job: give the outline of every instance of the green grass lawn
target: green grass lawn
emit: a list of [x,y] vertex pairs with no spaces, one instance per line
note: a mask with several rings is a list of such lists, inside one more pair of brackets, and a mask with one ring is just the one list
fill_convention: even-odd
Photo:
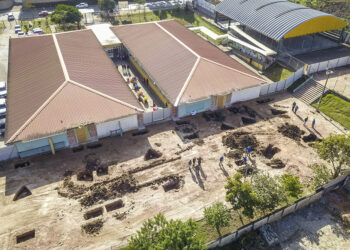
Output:
[[138,11],[133,14],[120,16],[115,19],[119,21],[120,25],[123,20],[128,21],[133,23],[137,23],[153,21],[157,21],[167,19],[174,19],[180,22],[181,24],[186,25],[200,26],[204,26],[216,33],[220,35],[224,33],[219,29],[219,28],[208,22],[200,16],[195,13],[181,9],[163,11],[145,12],[141,9],[140,13]]
[[[37,19],[32,21],[21,21],[20,24],[22,28],[22,29],[25,33],[28,31],[30,31],[35,28],[40,28],[47,34],[52,33],[52,32],[49,26],[51,23],[50,19],[48,18],[47,20],[44,18],[40,19]],[[32,27],[29,27],[29,22],[32,24]]]
[[[339,97],[332,94],[327,94],[326,96],[322,98],[321,104],[320,107],[320,111],[321,111],[329,117],[336,121],[345,127],[345,128],[350,129],[350,103],[343,99]],[[316,103],[312,104],[312,106],[317,107],[317,101]]]
[[279,64],[274,64],[266,70],[263,74],[270,79],[275,82],[276,82],[287,79],[290,75],[292,75],[294,72],[284,67]]

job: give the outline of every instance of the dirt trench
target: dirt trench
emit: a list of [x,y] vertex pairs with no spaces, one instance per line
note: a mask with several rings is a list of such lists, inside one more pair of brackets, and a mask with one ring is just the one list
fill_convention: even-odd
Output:
[[290,123],[286,123],[278,127],[278,132],[279,132],[283,135],[294,140],[299,141],[300,141],[301,137],[305,132],[306,131],[300,130],[298,126],[289,124]]
[[254,150],[255,150],[259,147],[259,143],[255,136],[251,134],[248,132],[241,131],[239,132],[233,132],[226,135],[222,137],[222,141],[224,145],[231,149],[237,149],[244,150],[249,146]]

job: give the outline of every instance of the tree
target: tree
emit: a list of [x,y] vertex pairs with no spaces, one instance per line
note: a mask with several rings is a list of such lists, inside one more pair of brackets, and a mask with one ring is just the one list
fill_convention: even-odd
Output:
[[329,168],[324,164],[316,164],[318,163],[307,166],[313,171],[314,177],[313,182],[313,186],[316,188],[317,188],[325,184],[332,179],[332,174]]
[[279,181],[285,191],[290,196],[295,198],[299,198],[303,192],[303,186],[300,182],[299,177],[294,176],[289,174],[284,174],[280,177]]
[[77,23],[78,28],[80,28],[80,20],[81,22],[83,16],[82,15],[78,9],[72,6],[61,4],[59,4],[51,15],[51,21],[60,25],[64,25],[67,23]]
[[178,220],[173,220],[167,221],[163,214],[159,214],[154,217],[155,218],[149,219],[144,223],[140,230],[138,230],[136,236],[132,236],[128,243],[128,246],[124,249],[135,249],[139,250],[158,249],[206,249],[206,246],[201,238],[200,239],[197,233],[197,223],[190,219],[185,222]]
[[101,10],[107,12],[108,16],[109,14],[109,12],[113,12],[113,11],[115,7],[115,1],[113,0],[98,0],[98,6],[100,9]]
[[276,178],[272,177],[267,173],[260,174],[254,175],[252,183],[253,190],[256,194],[258,198],[258,203],[256,207],[264,213],[272,211],[283,202],[288,200],[283,189]]
[[225,205],[221,202],[217,202],[212,205],[212,206],[205,208],[204,213],[204,214],[207,224],[213,227],[217,230],[219,236],[221,237],[220,227],[224,227],[229,225],[229,220],[231,219],[231,215],[229,211]]
[[331,164],[330,173],[333,179],[338,177],[343,167],[348,169],[350,166],[350,135],[346,135],[342,134],[338,135],[331,134],[329,137],[325,138],[320,142],[316,142],[314,147],[316,148],[317,152],[321,159],[325,160]]
[[136,3],[138,3],[139,17],[139,21],[140,19],[140,15],[141,5],[143,5],[144,13],[144,18],[145,16],[145,8],[144,4],[146,3],[146,0],[135,0]]
[[242,214],[247,217],[252,219],[254,216],[255,208],[258,204],[258,200],[257,196],[253,191],[251,184],[247,181],[242,181],[243,175],[237,173],[232,178],[228,177],[228,181],[225,186],[226,192],[226,200],[232,204],[233,209],[235,209],[239,215],[239,217],[243,225],[244,225],[243,219],[242,219],[241,215],[238,210],[242,209]]

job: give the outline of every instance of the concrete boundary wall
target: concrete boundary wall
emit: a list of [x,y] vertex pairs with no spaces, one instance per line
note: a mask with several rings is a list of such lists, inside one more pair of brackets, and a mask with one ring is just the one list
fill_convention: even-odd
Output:
[[278,82],[274,82],[261,86],[260,95],[261,96],[267,95],[275,93],[284,91],[287,88],[292,84],[303,76],[304,68],[302,67],[295,72],[286,79],[283,80]]
[[230,244],[244,234],[252,230],[258,229],[260,227],[268,223],[271,223],[278,220],[291,213],[293,213],[318,200],[323,196],[323,194],[333,190],[336,188],[340,187],[347,183],[347,180],[350,180],[350,175],[345,175],[337,178],[331,181],[315,191],[314,193],[308,196],[302,198],[289,205],[282,208],[272,213],[267,215],[264,217],[252,222],[242,227],[231,233],[227,234],[220,238],[216,240],[211,242],[207,245],[208,249],[213,249],[220,246],[221,247]]
[[327,69],[331,69],[344,66],[350,64],[350,56],[347,56],[343,57],[327,61],[325,61],[308,65],[306,71],[308,75],[322,71],[326,70]]
[[11,145],[0,148],[0,161],[4,161],[9,160],[14,158],[18,158],[19,156],[17,149],[15,145]]

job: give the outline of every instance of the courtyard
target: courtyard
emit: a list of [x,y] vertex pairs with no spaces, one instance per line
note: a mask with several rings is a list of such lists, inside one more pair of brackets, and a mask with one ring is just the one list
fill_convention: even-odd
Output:
[[[145,220],[161,212],[169,219],[183,219],[192,218],[199,221],[203,218],[203,209],[216,201],[224,201],[226,178],[243,169],[240,159],[231,158],[230,150],[243,154],[245,143],[250,143],[253,149],[252,157],[248,164],[257,171],[268,171],[272,176],[287,173],[299,176],[309,192],[313,174],[307,165],[320,161],[310,141],[301,139],[313,132],[319,138],[326,137],[331,133],[340,133],[337,128],[315,112],[313,108],[284,93],[268,97],[259,103],[255,100],[241,104],[236,104],[228,109],[187,117],[178,121],[170,121],[150,126],[144,131],[127,132],[121,137],[109,137],[74,152],[70,149],[59,151],[54,156],[47,154],[25,159],[3,163],[0,168],[0,218],[3,224],[0,230],[0,249],[35,249],[60,248],[71,249],[75,248],[94,249],[119,248],[126,245],[128,238],[136,232]],[[81,229],[85,224],[100,218],[104,224],[99,234],[91,235]],[[234,136],[239,145],[233,148],[223,144],[224,135]],[[278,132],[295,124],[297,132],[290,138]],[[188,161],[196,157],[203,158],[200,168],[188,168]],[[304,116],[315,117],[316,121],[315,131],[310,124],[303,126]],[[270,145],[278,150],[272,156],[261,153]],[[292,101],[297,101],[300,110],[295,115],[291,110]],[[242,225],[238,224],[226,229],[224,233],[232,231]],[[224,163],[221,168],[218,163],[220,156],[224,156]],[[24,234],[27,240],[18,243],[18,237]],[[88,176],[86,172],[88,168],[93,169],[93,176]],[[214,240],[213,235],[205,237],[207,241]],[[155,156],[147,151],[152,148],[156,152]],[[27,237],[25,233],[36,231]]]

